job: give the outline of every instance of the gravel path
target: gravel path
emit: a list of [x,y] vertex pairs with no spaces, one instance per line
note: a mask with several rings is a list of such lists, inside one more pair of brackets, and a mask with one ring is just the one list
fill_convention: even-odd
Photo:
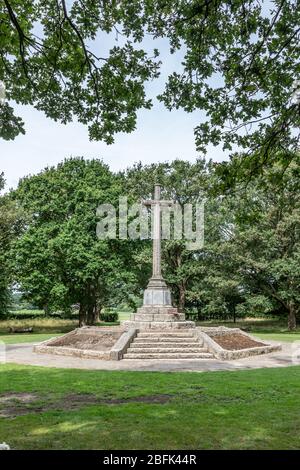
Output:
[[12,344],[6,346],[6,362],[11,363],[49,367],[107,370],[154,371],[196,371],[201,372],[206,371],[235,370],[271,367],[283,367],[300,364],[300,349],[299,354],[298,361],[295,361],[295,350],[291,343],[282,343],[282,351],[230,361],[221,361],[214,359],[205,359],[191,360],[187,359],[179,360],[132,360],[108,361],[93,359],[85,359],[66,356],[60,356],[49,354],[40,354],[33,352],[34,343],[25,343],[21,344]]

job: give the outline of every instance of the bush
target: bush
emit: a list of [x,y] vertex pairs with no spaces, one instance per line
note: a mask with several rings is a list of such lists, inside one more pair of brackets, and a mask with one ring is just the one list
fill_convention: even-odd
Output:
[[63,312],[58,311],[56,312],[52,312],[48,315],[46,317],[44,310],[32,309],[23,309],[19,310],[10,310],[8,314],[4,317],[8,320],[13,319],[27,320],[32,319],[36,319],[40,318],[43,319],[49,317],[47,318],[68,319],[76,319],[78,316],[78,312],[72,312],[67,314]]
[[100,321],[112,323],[117,322],[119,317],[117,312],[115,311],[105,311],[100,314]]

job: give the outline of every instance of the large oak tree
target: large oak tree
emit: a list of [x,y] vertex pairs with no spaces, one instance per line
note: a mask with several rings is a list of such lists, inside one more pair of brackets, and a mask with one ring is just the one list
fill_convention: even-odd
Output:
[[37,175],[27,177],[20,181],[18,188],[11,193],[11,198],[17,202],[28,214],[27,228],[15,245],[14,259],[15,267],[15,276],[27,298],[46,312],[58,310],[69,312],[72,306],[78,304],[80,325],[93,323],[109,298],[116,297],[116,290],[119,295],[125,279],[130,278],[129,267],[130,247],[122,241],[99,239],[96,234],[97,221],[96,208],[103,203],[109,203],[117,207],[118,199],[122,189],[120,178],[112,174],[107,166],[99,160],[86,161],[80,158],[72,158],[55,167],[47,168]]

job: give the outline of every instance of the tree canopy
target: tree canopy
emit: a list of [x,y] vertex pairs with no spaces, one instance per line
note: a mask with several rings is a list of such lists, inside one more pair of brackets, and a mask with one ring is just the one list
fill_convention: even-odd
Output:
[[125,275],[130,280],[130,274],[127,269],[129,253],[129,247],[116,240],[103,240],[96,237],[97,218],[96,211],[99,204],[108,202],[117,205],[121,189],[119,178],[111,173],[108,167],[99,160],[86,161],[79,158],[67,160],[56,168],[51,167],[37,175],[25,178],[21,181],[17,190],[12,193],[12,198],[27,211],[29,218],[26,229],[15,245],[15,276],[19,281],[27,298],[48,313],[56,309],[68,312],[75,303],[79,306],[81,324],[93,322],[110,296],[116,297],[115,290],[120,289]]
[[[145,92],[145,83],[159,74],[158,50],[148,53],[140,43],[146,37],[159,38],[168,38],[171,54],[181,50],[184,54],[181,70],[174,70],[167,79],[165,89],[158,98],[170,109],[182,108],[188,112],[204,110],[207,118],[195,128],[196,147],[200,151],[205,153],[208,144],[221,145],[232,153],[238,148],[252,157],[244,159],[243,166],[254,171],[274,159],[290,159],[299,142],[300,104],[292,100],[293,85],[299,77],[300,27],[299,0],[273,0],[268,2],[237,0],[122,0],[88,1],[74,0],[68,3],[64,0],[3,0],[0,5],[0,80],[5,81],[8,100],[30,105],[45,112],[48,117],[66,123],[75,117],[88,126],[91,139],[101,139],[111,144],[115,132],[130,132],[136,127],[136,111],[143,107],[148,108],[152,105]],[[7,139],[15,138],[17,134],[24,131],[24,123],[15,115],[11,106],[7,103],[0,108],[1,136]],[[122,37],[122,45],[116,41],[108,53],[103,53],[106,35]]]

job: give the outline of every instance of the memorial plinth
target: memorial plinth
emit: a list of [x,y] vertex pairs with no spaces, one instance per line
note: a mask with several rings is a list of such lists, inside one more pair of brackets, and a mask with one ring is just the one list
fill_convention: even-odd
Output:
[[161,186],[157,184],[155,187],[154,200],[143,201],[143,205],[151,207],[153,224],[152,230],[153,248],[152,276],[149,281],[148,285],[144,292],[143,302],[143,306],[137,310],[137,312],[131,315],[131,319],[122,323],[125,329],[135,328],[138,329],[180,329],[195,328],[195,323],[191,321],[186,321],[184,313],[180,313],[176,307],[172,307],[171,292],[164,279],[161,272],[161,206],[173,206],[173,201],[160,200]]

